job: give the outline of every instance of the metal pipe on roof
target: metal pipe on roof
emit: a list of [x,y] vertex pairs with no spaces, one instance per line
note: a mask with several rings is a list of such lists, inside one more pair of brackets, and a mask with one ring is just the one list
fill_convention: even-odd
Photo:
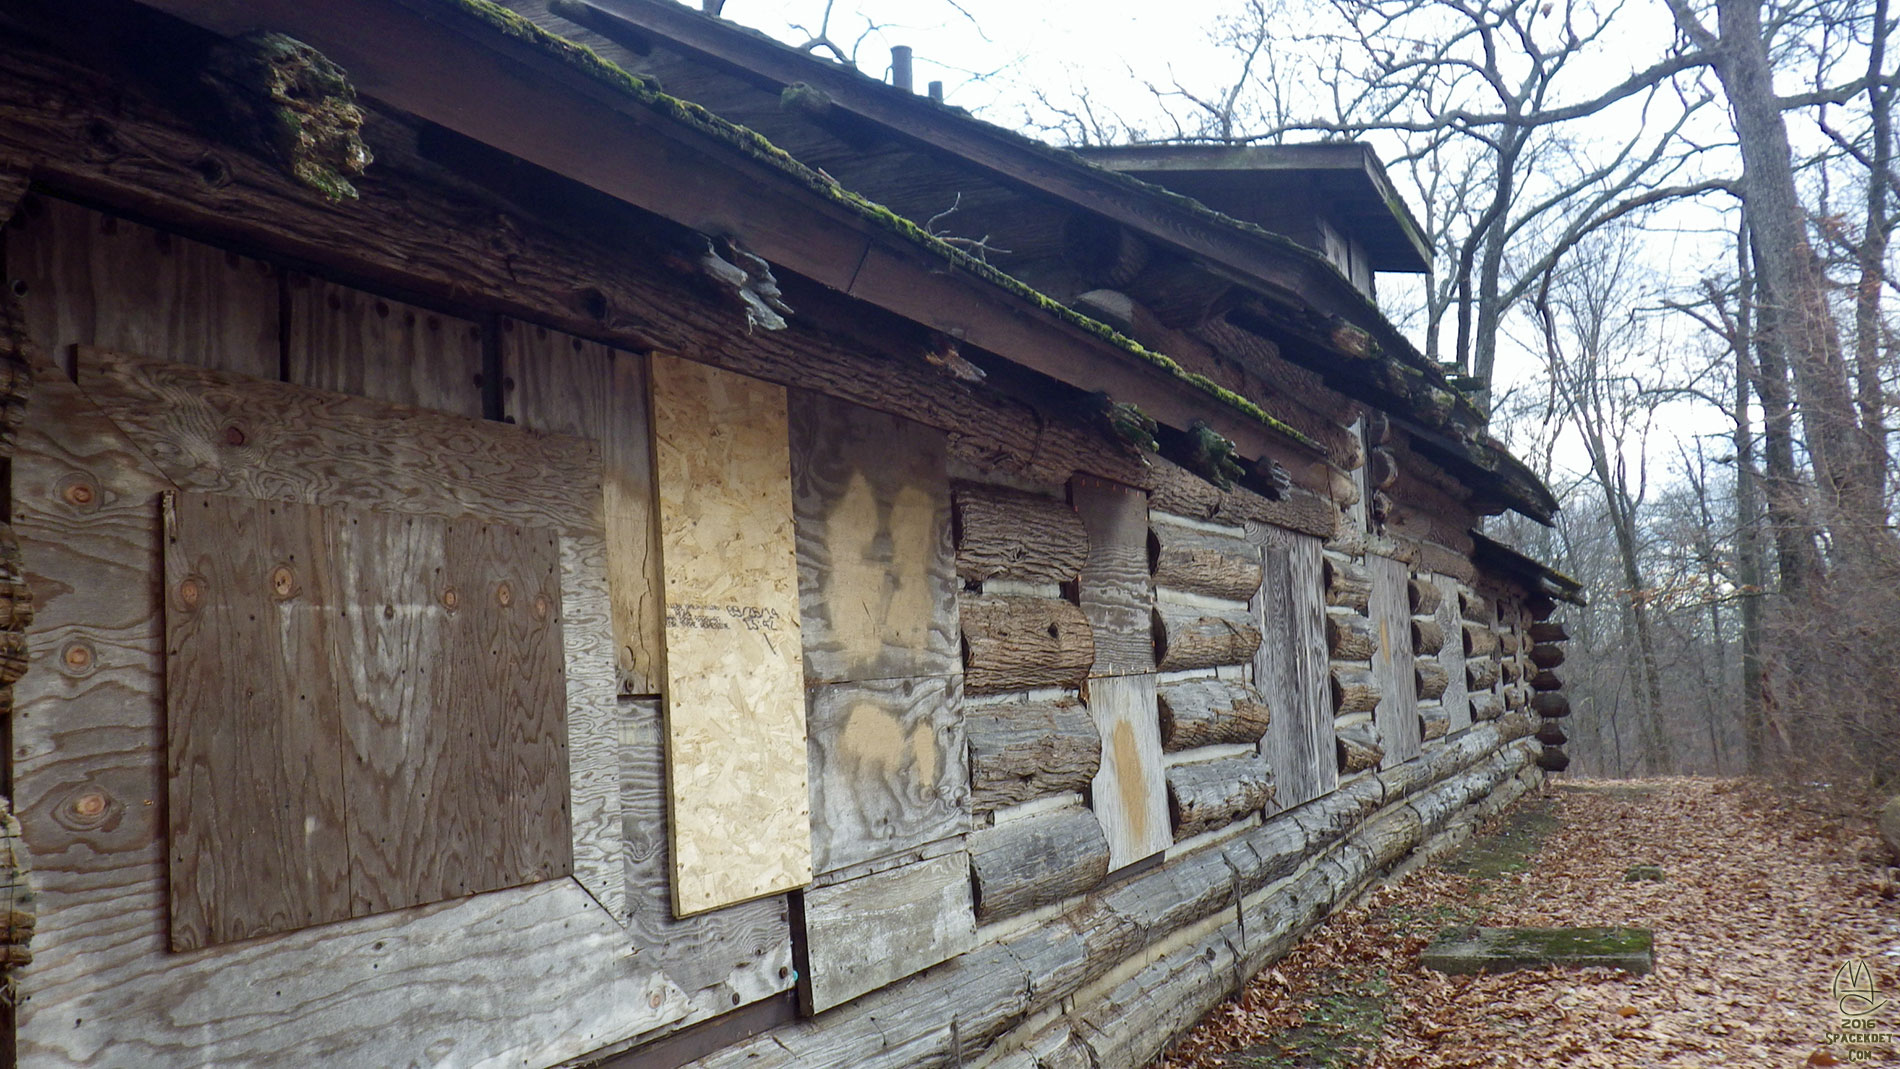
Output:
[[914,92],[913,57],[913,50],[910,46],[898,45],[891,48],[891,72],[893,85],[908,92]]

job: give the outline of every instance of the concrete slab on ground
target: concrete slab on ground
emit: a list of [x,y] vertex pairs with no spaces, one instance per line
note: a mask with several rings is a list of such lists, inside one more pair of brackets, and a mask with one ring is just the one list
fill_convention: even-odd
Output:
[[1551,965],[1616,967],[1635,974],[1647,974],[1653,967],[1653,937],[1649,929],[1592,927],[1568,928],[1511,928],[1469,927],[1445,930],[1421,953],[1420,962],[1424,967],[1450,974],[1497,972]]

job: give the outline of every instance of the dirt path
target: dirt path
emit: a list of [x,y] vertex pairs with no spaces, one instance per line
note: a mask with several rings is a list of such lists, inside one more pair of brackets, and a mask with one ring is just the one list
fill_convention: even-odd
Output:
[[[1784,1066],[1899,1063],[1892,1039],[1851,1045],[1841,1039],[1835,972],[1851,960],[1865,960],[1876,983],[1874,1028],[1900,1033],[1900,903],[1877,855],[1870,828],[1831,823],[1803,803],[1747,784],[1691,779],[1565,784],[1518,802],[1500,829],[1333,918],[1284,960],[1215,1010],[1152,1069],[1343,1069],[1349,1067],[1603,1066]],[[1628,925],[1655,930],[1656,971],[1643,978],[1608,969],[1544,969],[1470,978],[1420,970],[1416,954],[1441,928],[1466,924],[1560,926]]]

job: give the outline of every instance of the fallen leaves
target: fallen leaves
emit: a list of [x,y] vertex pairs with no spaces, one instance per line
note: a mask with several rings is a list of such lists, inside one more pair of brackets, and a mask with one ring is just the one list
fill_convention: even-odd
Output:
[[[1680,779],[1567,784],[1525,804],[1554,804],[1561,822],[1524,869],[1470,877],[1429,866],[1336,916],[1172,1047],[1152,1069],[1306,1065],[1465,1069],[1529,1066],[1833,1066],[1850,1062],[1830,990],[1835,969],[1852,957],[1868,961],[1881,994],[1894,996],[1900,952],[1900,920],[1893,916],[1885,855],[1870,850],[1871,827],[1841,826],[1798,799],[1749,782]],[[1607,969],[1544,969],[1454,978],[1417,968],[1417,953],[1439,928],[1466,924],[1558,926],[1625,925],[1652,928],[1656,939],[1656,971],[1642,978]],[[1355,1017],[1372,1035],[1341,1044],[1342,1060],[1295,1061],[1280,1050],[1323,1019],[1327,1000],[1364,992],[1376,977],[1384,1010]],[[1894,1064],[1894,1050],[1884,1047],[1854,1051],[1853,1064]],[[1632,866],[1657,866],[1665,879],[1625,881]],[[1900,1009],[1889,1009],[1882,1026],[1900,1032]],[[1253,1060],[1229,1061],[1229,1054],[1245,1050]]]

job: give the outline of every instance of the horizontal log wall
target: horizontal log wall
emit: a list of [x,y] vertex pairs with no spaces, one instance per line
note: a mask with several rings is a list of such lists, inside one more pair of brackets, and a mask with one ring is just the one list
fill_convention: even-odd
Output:
[[[1421,759],[1344,784],[1339,790],[1218,843],[1086,896],[1059,914],[817,1018],[782,1026],[690,1063],[702,1069],[779,1069],[840,1063],[863,1069],[930,1069],[970,1063],[994,1046],[1032,1045],[1056,1058],[1080,1055],[1087,1060],[1039,1064],[1136,1069],[1228,992],[1284,953],[1312,927],[1407,853],[1498,811],[1499,803],[1538,783],[1527,717],[1484,725],[1428,748]],[[1152,961],[1138,970],[1116,969],[1145,955]],[[1035,1065],[1004,1054],[997,1065]],[[1211,952],[1219,982],[1206,983]]]

